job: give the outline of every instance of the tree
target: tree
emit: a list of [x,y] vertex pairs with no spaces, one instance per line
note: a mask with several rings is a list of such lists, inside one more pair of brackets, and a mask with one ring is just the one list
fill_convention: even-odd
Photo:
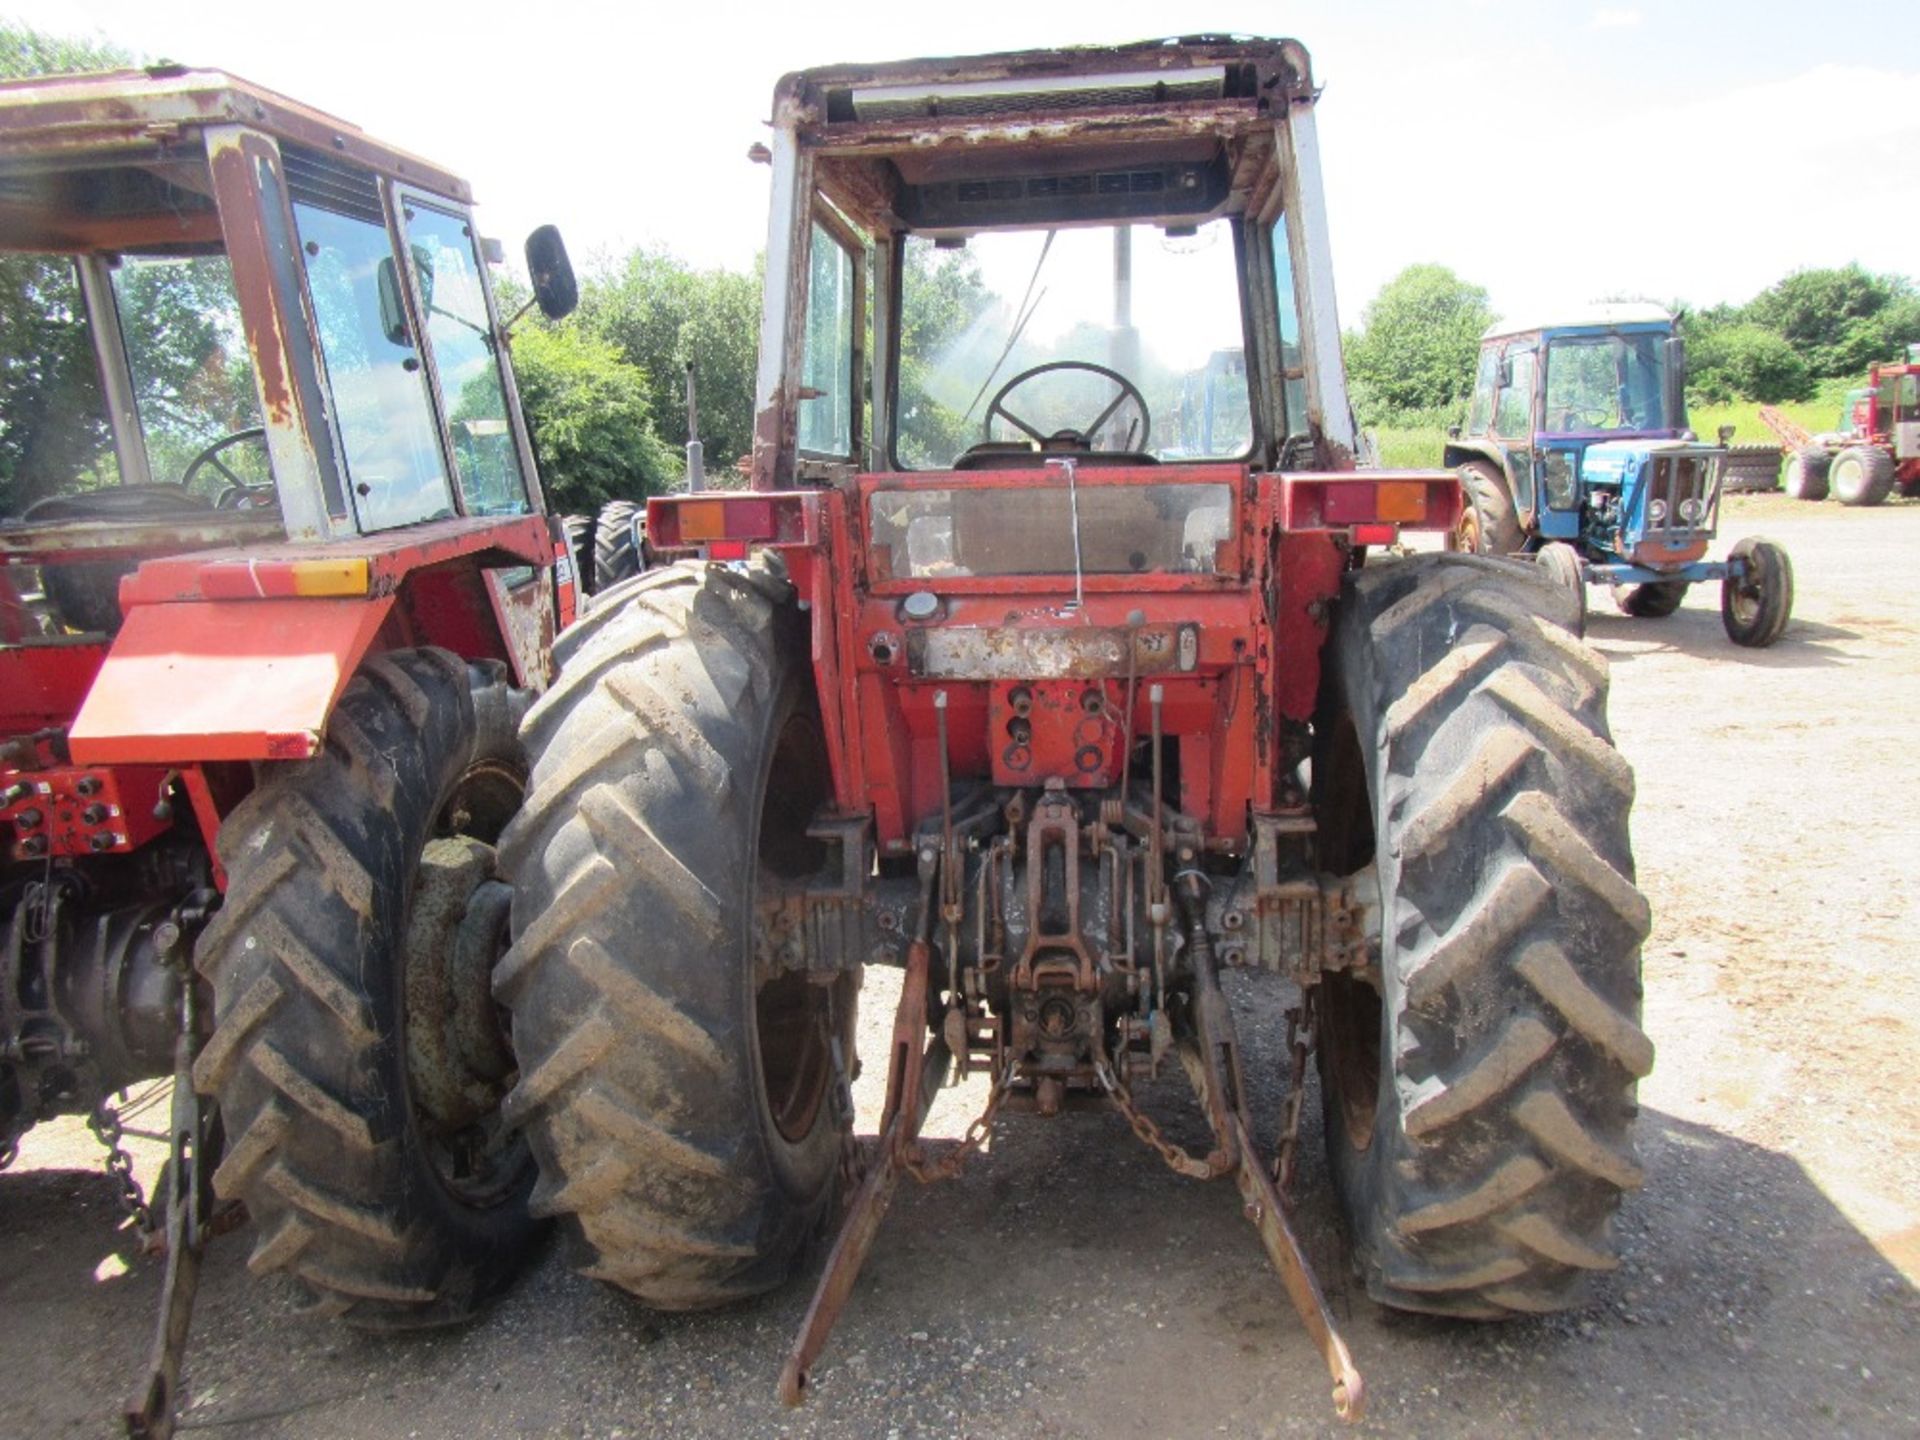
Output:
[[1354,386],[1355,403],[1363,421],[1375,422],[1411,411],[1459,406],[1470,392],[1479,337],[1494,318],[1485,288],[1463,281],[1448,268],[1437,264],[1413,264],[1387,283],[1363,312],[1361,332],[1346,338],[1346,364]]
[[623,359],[616,346],[570,325],[528,327],[515,333],[512,352],[513,368],[551,510],[592,514],[608,500],[664,493],[678,479],[682,461],[658,436],[652,422],[646,374]]
[[1807,365],[1793,345],[1776,333],[1751,322],[1717,326],[1688,339],[1689,395],[1711,405],[1742,398],[1770,404],[1811,398],[1816,386]]
[[1874,361],[1892,358],[1903,343],[1898,333],[1920,330],[1920,308],[1915,308],[1913,284],[1903,277],[1871,274],[1855,263],[1840,268],[1802,270],[1790,274],[1755,298],[1745,309],[1744,319],[1778,333],[1803,357],[1811,373],[1817,377],[1858,376]]
[[759,320],[759,285],[752,275],[719,269],[697,270],[665,251],[642,249],[632,252],[614,274],[590,278],[583,287],[578,323],[590,334],[616,345],[622,359],[644,371],[653,420],[664,441],[678,447],[686,442],[684,391],[687,363],[694,364],[702,440],[711,461],[722,466],[750,450]]

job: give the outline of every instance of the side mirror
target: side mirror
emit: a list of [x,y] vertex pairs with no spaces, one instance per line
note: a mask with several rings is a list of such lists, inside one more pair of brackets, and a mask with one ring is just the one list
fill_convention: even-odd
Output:
[[529,234],[525,246],[525,254],[536,303],[549,320],[559,320],[572,313],[578,304],[578,286],[563,239],[555,225],[542,225]]
[[1736,432],[1736,427],[1731,424],[1722,424],[1717,431],[1717,439],[1720,446],[1725,447],[1730,445]]
[[[377,282],[380,323],[385,338],[395,346],[412,349],[413,341],[406,316],[403,282],[395,260],[390,257],[378,261]],[[411,248],[415,272],[419,281],[422,312],[430,314],[432,310],[434,283],[433,256],[424,246],[414,244]]]
[[379,260],[377,268],[377,288],[380,327],[385,338],[391,345],[411,349],[412,341],[403,298],[403,289],[395,260],[390,257]]
[[1446,434],[1449,439],[1457,441],[1460,437],[1462,432],[1462,428],[1458,423],[1447,427]]

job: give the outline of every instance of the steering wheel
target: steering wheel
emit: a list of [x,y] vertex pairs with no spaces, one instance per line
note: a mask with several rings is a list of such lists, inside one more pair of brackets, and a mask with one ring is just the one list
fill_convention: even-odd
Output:
[[256,491],[270,487],[247,481],[234,472],[220,457],[229,449],[250,442],[261,444],[264,450],[265,427],[252,427],[230,433],[202,449],[188,464],[180,482],[182,490],[189,489],[202,469],[210,467],[224,477],[226,485],[214,502],[218,509],[242,508],[249,497]]
[[1613,428],[1608,422],[1611,418],[1611,411],[1603,405],[1579,404],[1568,404],[1562,411],[1564,422],[1569,429],[1594,430]]
[[[1139,411],[1140,434],[1129,442],[1129,449],[1144,450],[1150,433],[1150,415],[1143,395],[1133,382],[1115,370],[1093,363],[1074,360],[1060,360],[1034,366],[1011,377],[989,401],[983,422],[983,438],[991,440],[992,421],[997,414],[1045,448],[1068,440],[1074,448],[1092,451],[1093,437],[1129,399]],[[1006,407],[1006,397],[1018,387],[1039,376],[1065,370],[1088,371],[1113,382],[1120,393],[1082,429],[1062,429],[1046,435]]]

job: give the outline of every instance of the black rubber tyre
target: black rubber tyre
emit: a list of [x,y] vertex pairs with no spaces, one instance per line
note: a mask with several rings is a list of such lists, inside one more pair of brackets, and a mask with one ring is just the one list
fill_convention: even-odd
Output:
[[[499,1108],[512,1079],[512,1061],[487,1000],[486,971],[504,943],[507,893],[491,876],[491,844],[524,791],[524,770],[514,733],[519,710],[498,666],[470,668],[446,650],[401,650],[366,660],[330,716],[324,748],[311,760],[273,765],[222,827],[217,846],[231,877],[225,903],[196,945],[196,966],[214,987],[217,1026],[194,1067],[195,1088],[218,1099],[228,1141],[213,1182],[220,1198],[244,1200],[258,1233],[248,1268],[291,1273],[313,1296],[318,1310],[376,1330],[437,1325],[466,1319],[508,1282],[535,1228],[525,1205],[535,1177],[526,1147],[506,1131]],[[410,934],[427,874],[450,865],[466,876],[445,934],[457,927],[471,985],[461,992],[462,1015],[490,1028],[490,1059],[448,1078],[472,1099],[460,1120],[430,1113],[412,1074],[412,1038],[455,1023],[450,1009],[429,1016]]]
[[1575,607],[1575,618],[1571,628],[1576,637],[1585,637],[1587,617],[1587,590],[1585,578],[1578,552],[1567,542],[1555,541],[1544,545],[1534,556],[1541,573],[1554,584],[1562,588],[1572,597]]
[[577,592],[583,598],[594,593],[597,527],[595,517],[583,515],[567,515],[562,517],[562,526],[568,542]]
[[1730,573],[1722,581],[1722,616],[1724,629],[1733,643],[1750,648],[1767,648],[1780,638],[1789,623],[1794,597],[1794,578],[1791,562],[1784,548],[1775,542],[1751,536],[1736,543],[1730,553],[1730,560],[1745,559],[1747,574],[1739,581]]
[[1461,465],[1457,472],[1463,491],[1462,515],[1450,540],[1451,549],[1468,553],[1508,554],[1520,551],[1525,539],[1506,480],[1496,467],[1484,460],[1473,460]]
[[1897,470],[1892,455],[1885,449],[1875,446],[1852,446],[1840,451],[1832,460],[1827,477],[1832,495],[1842,504],[1851,507],[1870,507],[1882,504],[1891,492]]
[[1372,1296],[1394,1308],[1485,1318],[1559,1310],[1580,1301],[1588,1275],[1615,1266],[1609,1223],[1623,1192],[1642,1183],[1630,1144],[1636,1081],[1650,1071],[1653,1048],[1640,1027],[1640,945],[1649,928],[1649,906],[1635,886],[1627,823],[1634,778],[1606,729],[1607,662],[1569,634],[1571,598],[1527,568],[1442,553],[1360,571],[1344,581],[1313,769],[1323,864],[1345,874],[1373,865],[1384,924],[1378,975],[1329,974],[1318,991],[1319,1057],[1331,1167],[1361,1273]]
[[1768,493],[1779,490],[1782,454],[1778,446],[1749,444],[1729,446],[1723,473],[1722,488],[1724,493]]
[[1635,618],[1668,618],[1680,608],[1690,588],[1690,581],[1674,580],[1612,586],[1616,607],[1625,615]]
[[597,595],[619,583],[637,576],[649,568],[649,559],[644,538],[644,507],[627,501],[611,501],[601,509],[595,523],[592,593]]
[[509,1008],[524,1074],[506,1108],[528,1135],[542,1171],[534,1211],[563,1217],[585,1256],[584,1270],[662,1309],[703,1309],[770,1289],[789,1275],[829,1208],[850,1115],[841,1100],[857,975],[828,988],[791,973],[756,977],[752,946],[755,898],[763,877],[812,875],[825,857],[803,831],[831,789],[813,696],[804,622],[781,575],[762,561],[746,572],[687,564],[659,569],[626,586],[567,660],[558,683],[531,711],[522,735],[535,758],[532,793],[501,847],[514,887],[514,946],[495,973],[495,996]]
[[1815,446],[1809,446],[1794,453],[1787,461],[1783,477],[1783,488],[1788,497],[1808,501],[1823,501],[1829,493],[1829,468],[1831,457],[1825,449]]

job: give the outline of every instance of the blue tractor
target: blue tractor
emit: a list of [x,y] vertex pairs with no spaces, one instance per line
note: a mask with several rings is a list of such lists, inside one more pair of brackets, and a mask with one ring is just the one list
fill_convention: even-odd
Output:
[[1761,648],[1775,642],[1787,626],[1793,599],[1792,567],[1784,548],[1767,539],[1743,539],[1722,562],[1707,558],[1716,530],[1726,446],[1700,443],[1686,424],[1684,348],[1667,311],[1648,304],[1599,305],[1560,323],[1527,326],[1495,325],[1483,337],[1467,424],[1449,433],[1444,462],[1459,471],[1465,500],[1453,547],[1483,553],[1529,553],[1583,598],[1587,583],[1607,583],[1624,614],[1645,619],[1672,615],[1693,583],[1720,580],[1724,628],[1735,644]]

